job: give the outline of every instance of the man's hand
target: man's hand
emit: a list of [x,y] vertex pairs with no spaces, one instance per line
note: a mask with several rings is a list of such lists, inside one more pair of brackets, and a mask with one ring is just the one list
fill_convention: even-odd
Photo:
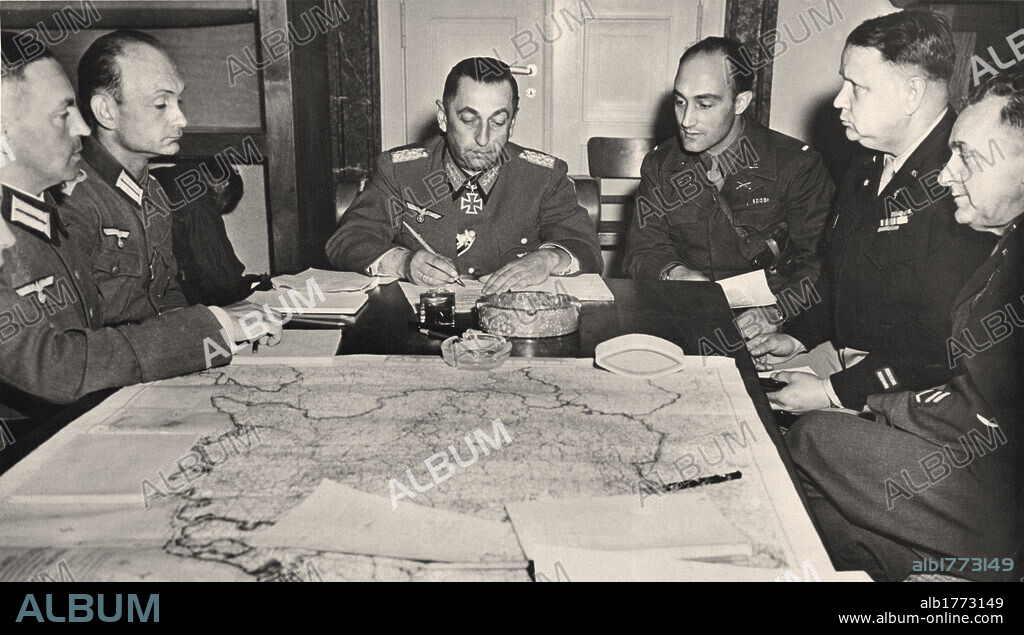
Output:
[[243,301],[226,307],[222,307],[229,317],[228,337],[234,342],[253,342],[261,340],[269,346],[276,346],[282,338],[283,332],[283,319],[268,309],[266,310],[259,305]]
[[823,380],[812,374],[804,372],[781,371],[773,374],[772,378],[788,384],[779,391],[766,394],[770,403],[777,408],[787,412],[800,413],[818,409],[830,408],[831,404],[825,385],[827,379]]
[[454,283],[459,276],[458,271],[452,261],[442,256],[435,255],[424,249],[420,249],[407,255],[408,260],[406,270],[409,281],[419,285],[436,287]]
[[534,252],[507,264],[492,274],[479,278],[484,283],[483,294],[500,293],[506,291],[520,289],[531,286],[544,283],[552,272],[561,265],[563,269],[567,263],[563,263],[563,258],[568,259],[567,255],[559,250],[551,249],[540,249]]
[[734,319],[734,321],[741,335],[745,340],[749,340],[760,335],[775,333],[779,330],[783,320],[781,312],[773,306],[749,308]]
[[665,280],[698,281],[710,281],[710,279],[700,272],[689,268],[681,264],[677,264],[666,273]]
[[804,346],[797,340],[789,335],[777,333],[772,333],[756,336],[747,342],[747,348],[752,357],[757,371],[766,371],[773,370],[775,365],[785,363],[806,350]]

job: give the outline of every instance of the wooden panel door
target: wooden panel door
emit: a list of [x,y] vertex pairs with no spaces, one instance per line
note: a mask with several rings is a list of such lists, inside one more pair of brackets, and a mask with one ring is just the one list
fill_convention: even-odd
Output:
[[[496,57],[510,64],[520,65],[516,51],[517,34],[531,31],[543,22],[544,0],[517,0],[512,2],[495,0],[421,0],[405,1],[381,0],[380,7],[382,30],[381,45],[383,121],[384,148],[421,141],[437,132],[435,100],[441,99],[446,74],[461,59],[474,56]],[[520,92],[520,107],[513,138],[518,144],[538,148],[545,147],[544,135],[548,127],[547,110],[543,105],[539,74],[517,76]]]
[[[725,0],[678,0],[667,2],[624,0],[585,0],[591,11],[584,27],[566,33],[552,45],[555,71],[552,100],[557,124],[553,129],[551,151],[568,162],[572,173],[587,173],[586,142],[592,136],[661,138],[675,133],[675,126],[671,101],[672,84],[679,57],[689,45],[706,36],[723,34]],[[580,0],[554,0],[554,14],[565,10],[579,14]]]

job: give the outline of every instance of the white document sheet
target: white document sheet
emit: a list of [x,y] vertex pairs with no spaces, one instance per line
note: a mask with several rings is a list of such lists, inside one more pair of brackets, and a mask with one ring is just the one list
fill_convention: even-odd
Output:
[[289,365],[326,365],[333,364],[339,348],[342,336],[342,330],[326,329],[310,330],[286,329],[283,334],[281,342],[275,346],[260,345],[257,352],[253,354],[251,345],[246,345],[232,357],[232,365],[284,364]]
[[309,279],[314,279],[317,287],[324,293],[353,292],[366,292],[380,285],[385,285],[397,280],[391,277],[372,277],[352,272],[341,272],[310,268],[298,274],[277,276],[272,280],[278,289],[291,289],[306,292]]
[[269,528],[252,534],[254,544],[270,547],[274,546],[400,558],[430,562],[479,563],[525,569],[527,565],[510,526],[506,523],[478,518],[446,510],[433,508],[403,499],[393,508],[387,493],[387,483],[381,481],[381,496],[369,494],[325,478],[302,503],[288,511]]
[[717,281],[719,285],[723,288],[729,304],[730,308],[747,308],[774,305],[777,300],[770,290],[763,269]]

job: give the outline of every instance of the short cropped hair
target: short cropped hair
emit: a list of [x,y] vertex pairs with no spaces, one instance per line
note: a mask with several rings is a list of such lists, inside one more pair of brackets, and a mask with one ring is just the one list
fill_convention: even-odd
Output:
[[94,41],[85,52],[79,62],[77,72],[78,84],[77,89],[79,106],[84,119],[89,126],[95,128],[96,120],[91,108],[91,98],[102,89],[109,92],[119,104],[123,99],[122,77],[117,58],[128,45],[135,44],[147,45],[166,53],[161,43],[155,37],[139,31],[122,29],[104,35]]
[[750,58],[743,55],[743,46],[735,39],[724,37],[713,36],[705,38],[693,45],[684,52],[679,61],[680,66],[685,62],[695,56],[701,54],[724,55],[728,63],[730,85],[734,91],[734,97],[740,93],[753,90],[754,74],[750,67]]
[[445,110],[449,107],[457,92],[460,81],[464,77],[468,77],[479,83],[492,84],[506,82],[511,86],[513,107],[513,115],[518,112],[519,102],[519,89],[518,84],[510,69],[509,65],[497,59],[486,57],[473,57],[462,60],[451,69],[445,81],[442,99]]
[[43,59],[56,59],[51,50],[37,39],[31,37],[29,41],[23,41],[22,32],[2,31],[0,35],[0,75],[4,81],[24,79],[25,68],[31,63]]
[[846,39],[846,46],[877,49],[885,61],[902,66],[915,66],[922,70],[931,81],[948,81],[952,78],[956,56],[956,50],[950,25],[944,17],[927,10],[906,10],[867,20],[855,28]]
[[1024,68],[1019,65],[1007,71],[1002,71],[994,77],[988,78],[973,89],[968,96],[968,105],[976,104],[989,96],[1008,98],[1000,113],[1000,119],[1002,124],[1018,129],[1024,130]]

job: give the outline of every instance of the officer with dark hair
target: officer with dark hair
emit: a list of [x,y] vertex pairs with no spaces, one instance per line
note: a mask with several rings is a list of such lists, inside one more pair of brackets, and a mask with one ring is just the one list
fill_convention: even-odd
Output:
[[950,153],[947,143],[956,116],[948,101],[955,51],[951,29],[943,17],[928,11],[904,11],[867,20],[848,35],[839,70],[844,83],[834,102],[849,139],[863,146],[853,158],[836,197],[835,213],[825,232],[828,266],[818,294],[824,300],[799,314],[778,333],[756,335],[747,343],[761,370],[771,370],[781,363],[810,366],[816,373],[784,371],[775,375],[787,387],[768,396],[776,407],[796,413],[833,406],[861,410],[870,394],[923,389],[946,381],[952,376],[943,344],[950,330],[950,309],[960,288],[990,253],[995,239],[955,223],[953,197],[936,180]]
[[[518,84],[505,63],[489,58],[469,58],[456,65],[447,76],[442,99],[437,102],[437,121],[443,135],[418,144],[384,152],[378,159],[376,172],[345,214],[326,248],[328,259],[338,269],[403,278],[419,284],[436,286],[454,283],[460,275],[483,279],[487,294],[543,283],[549,276],[601,271],[602,262],[595,228],[578,200],[563,160],[510,143],[519,103]],[[438,254],[431,254],[407,229],[411,226]]]
[[819,155],[802,142],[766,128],[745,115],[753,99],[753,74],[741,45],[730,38],[708,37],[687,49],[681,58],[673,87],[679,134],[663,142],[644,158],[635,212],[630,225],[624,263],[625,270],[635,279],[690,280],[717,280],[757,270],[765,270],[770,288],[776,293],[814,283],[821,272],[819,245],[835,187]]

